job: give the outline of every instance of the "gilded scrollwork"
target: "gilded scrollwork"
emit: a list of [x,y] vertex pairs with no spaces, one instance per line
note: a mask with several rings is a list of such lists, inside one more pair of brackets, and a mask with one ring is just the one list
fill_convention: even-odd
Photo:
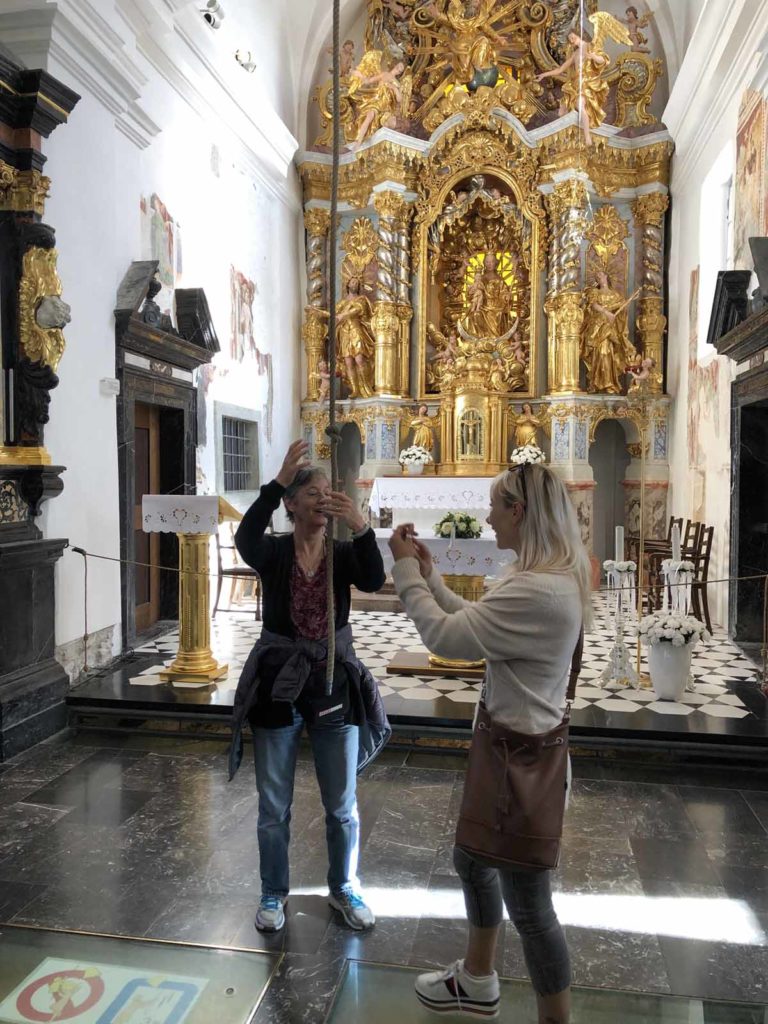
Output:
[[33,212],[41,217],[44,213],[45,201],[49,194],[51,182],[49,178],[36,169],[20,170],[0,160],[0,210],[16,212]]
[[[65,341],[62,328],[69,320],[69,307],[60,299],[62,288],[56,269],[57,257],[56,250],[32,246],[24,253],[22,264],[22,275],[19,287],[19,318],[20,344],[27,360],[49,367],[55,374],[65,348]],[[42,322],[52,326],[40,326],[40,308],[46,299],[57,299],[61,310],[51,319],[46,319]]]

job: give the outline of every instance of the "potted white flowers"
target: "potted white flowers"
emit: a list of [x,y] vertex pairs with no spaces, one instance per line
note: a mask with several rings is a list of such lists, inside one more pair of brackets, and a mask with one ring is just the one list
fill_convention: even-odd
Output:
[[680,701],[690,677],[691,657],[693,649],[700,639],[710,637],[703,624],[694,617],[664,610],[644,617],[638,627],[641,641],[648,645],[648,660],[651,679],[657,697],[661,700]]
[[544,463],[546,460],[544,453],[537,445],[530,443],[514,449],[510,458],[510,462],[514,465]]
[[398,460],[403,469],[403,471],[410,475],[419,475],[423,473],[424,466],[433,462],[433,458],[430,452],[424,447],[417,445],[413,445],[401,451]]
[[448,512],[433,527],[436,536],[445,538],[454,537],[460,539],[478,539],[482,534],[482,526],[480,522],[468,513],[462,512]]

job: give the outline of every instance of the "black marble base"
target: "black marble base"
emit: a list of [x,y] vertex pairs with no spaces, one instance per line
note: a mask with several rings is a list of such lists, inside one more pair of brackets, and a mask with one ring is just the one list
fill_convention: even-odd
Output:
[[55,611],[54,570],[67,542],[31,536],[24,540],[8,540],[7,523],[0,530],[0,762],[51,736],[65,726],[67,717],[65,698],[69,680],[64,670],[54,659]]

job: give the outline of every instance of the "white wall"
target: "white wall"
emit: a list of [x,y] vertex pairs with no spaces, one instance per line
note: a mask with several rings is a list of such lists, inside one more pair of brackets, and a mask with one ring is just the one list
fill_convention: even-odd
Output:
[[[45,506],[43,532],[113,559],[119,556],[118,471],[115,399],[100,394],[99,379],[115,376],[114,309],[118,284],[132,261],[149,256],[141,250],[140,197],[157,193],[179,226],[183,257],[182,287],[204,287],[222,349],[208,397],[208,443],[198,460],[214,482],[212,406],[214,399],[260,411],[266,402],[267,378],[258,376],[252,356],[234,364],[230,357],[230,264],[255,281],[254,332],[259,351],[273,355],[274,397],[272,443],[262,446],[262,478],[274,475],[289,440],[298,435],[301,286],[300,188],[291,160],[297,144],[278,114],[296,109],[292,73],[277,74],[287,13],[281,4],[241,5],[253,18],[241,31],[261,43],[269,90],[260,90],[258,74],[248,75],[232,59],[231,36],[220,42],[201,20],[196,8],[175,0],[176,16],[147,0],[126,0],[98,5],[104,21],[94,21],[92,5],[73,0],[64,12],[42,0],[0,0],[0,39],[30,66],[42,66],[83,97],[66,125],[59,127],[44,147],[53,184],[44,219],[56,229],[60,274],[72,314],[58,388],[53,394],[46,443],[55,463],[66,465],[63,494]],[[56,569],[56,641],[76,673],[83,628],[83,559],[67,551]],[[89,634],[102,633],[101,660],[119,651],[121,610],[119,565],[89,560]],[[228,13],[236,30],[237,2]],[[211,160],[214,145],[218,155],[218,176]]]
[[[711,579],[726,579],[729,569],[730,473],[730,385],[734,371],[730,361],[711,352],[702,355],[689,367],[690,314],[689,307],[691,272],[700,265],[702,247],[720,244],[720,223],[702,215],[702,190],[726,147],[735,140],[741,94],[753,78],[768,25],[768,6],[758,0],[709,0],[702,7],[664,117],[677,145],[673,162],[669,270],[668,388],[672,395],[670,513],[700,519],[715,528]],[[714,619],[721,624],[728,622],[727,585],[710,587],[710,602]],[[709,278],[699,295],[699,307],[706,311],[703,319],[708,325],[713,296],[713,281]],[[689,443],[689,406],[692,400],[697,445]]]

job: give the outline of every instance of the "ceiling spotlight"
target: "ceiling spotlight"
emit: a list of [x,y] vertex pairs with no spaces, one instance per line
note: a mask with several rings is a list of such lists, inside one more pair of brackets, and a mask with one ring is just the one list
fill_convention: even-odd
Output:
[[235,53],[235,59],[247,72],[252,73],[256,70],[257,65],[253,58],[251,51],[239,49]]
[[219,29],[225,16],[220,0],[208,0],[205,6],[201,11],[206,22],[212,29]]

